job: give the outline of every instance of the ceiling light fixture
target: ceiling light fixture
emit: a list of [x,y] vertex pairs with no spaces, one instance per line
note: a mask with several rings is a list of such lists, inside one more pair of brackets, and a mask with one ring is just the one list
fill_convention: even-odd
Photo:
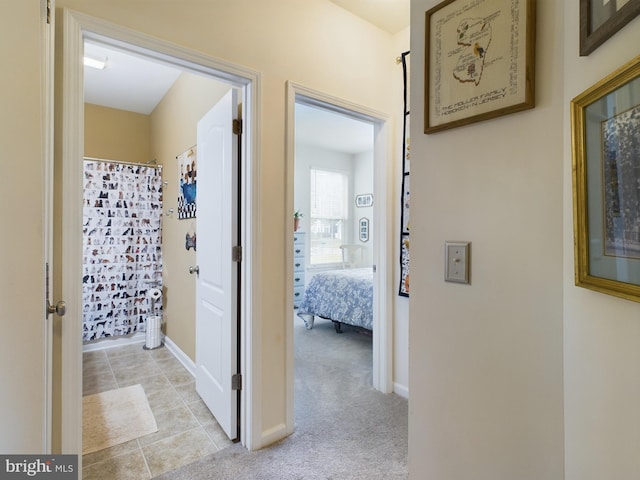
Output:
[[85,66],[91,67],[97,69],[105,69],[107,64],[108,59],[106,56],[103,60],[85,56],[83,58],[83,62]]

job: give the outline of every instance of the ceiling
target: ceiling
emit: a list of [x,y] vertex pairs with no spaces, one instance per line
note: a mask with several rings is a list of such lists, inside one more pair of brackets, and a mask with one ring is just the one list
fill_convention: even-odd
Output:
[[[107,68],[100,70],[88,67],[84,67],[84,88],[85,102],[108,107],[149,115],[183,71],[131,53],[105,47],[99,44],[85,42],[85,55],[94,58],[107,60]],[[296,141],[311,144],[320,144],[325,148],[356,153],[370,149],[372,144],[372,129],[371,125],[314,107],[302,106],[296,110]],[[333,3],[343,8],[386,31],[392,35],[409,26],[409,0],[329,0]]]
[[295,134],[296,144],[312,146],[351,154],[372,151],[374,142],[374,128],[372,123],[356,120],[341,114],[319,108],[297,103],[295,109]]
[[84,100],[88,103],[149,115],[164,96],[182,72],[178,69],[128,53],[91,43],[85,41],[84,50],[85,56],[98,60],[106,60],[106,67],[101,70],[84,66]]
[[395,34],[408,27],[410,23],[410,0],[329,0],[333,3],[343,8],[386,31],[391,34]]

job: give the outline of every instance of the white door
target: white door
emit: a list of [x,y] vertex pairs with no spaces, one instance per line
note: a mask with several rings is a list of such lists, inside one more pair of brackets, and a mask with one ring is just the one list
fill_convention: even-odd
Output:
[[238,324],[237,320],[238,264],[232,259],[232,248],[237,245],[238,233],[238,202],[237,198],[238,160],[237,138],[233,133],[233,120],[237,115],[237,92],[232,88],[197,124],[197,205],[196,228],[197,241],[196,331],[196,389],[223,429],[232,440],[238,436],[238,391],[232,387],[232,377],[238,373]]

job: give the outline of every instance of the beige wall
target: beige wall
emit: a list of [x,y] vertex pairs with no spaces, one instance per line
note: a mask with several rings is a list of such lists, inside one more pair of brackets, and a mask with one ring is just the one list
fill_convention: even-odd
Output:
[[285,291],[290,286],[286,284],[285,223],[290,218],[285,209],[284,126],[286,81],[291,80],[320,91],[384,112],[394,111],[391,98],[379,92],[389,92],[396,54],[391,44],[390,35],[354,17],[327,0],[277,0],[268,2],[244,0],[234,2],[187,0],[150,7],[146,2],[112,1],[58,0],[57,7],[66,7],[185,46],[206,54],[247,66],[262,73],[260,117],[262,128],[259,133],[260,151],[260,202],[262,215],[258,226],[260,255],[261,291],[258,300],[262,340],[259,346],[262,383],[259,387],[263,409],[258,415],[265,433],[284,433],[283,426],[286,422],[285,349],[287,307]]
[[[284,248],[288,214],[285,210],[284,129],[285,82],[289,80],[382,112],[393,112],[395,107],[390,97],[380,93],[389,91],[396,66],[393,62],[398,53],[391,42],[391,36],[324,0],[224,1],[185,0],[151,6],[146,2],[114,1],[57,0],[56,7],[67,7],[223,59],[227,59],[261,72],[260,198],[263,215],[258,226],[262,291],[258,299],[262,340],[259,347],[263,384],[257,386],[264,408],[258,415],[264,432],[277,430],[285,422],[285,330],[287,253]],[[3,436],[16,450],[30,451],[42,425],[40,409],[42,381],[36,372],[42,367],[33,352],[42,342],[42,293],[40,288],[33,289],[34,280],[42,277],[41,247],[43,192],[37,188],[17,210],[4,210],[3,224],[16,226],[15,230],[5,229],[3,266],[12,276],[3,278],[3,295],[14,302],[5,311],[5,321],[21,320],[13,327],[8,348],[2,348],[4,365],[13,367],[2,371],[3,384],[13,384],[18,377],[23,380],[10,396],[3,397],[2,414],[14,409],[19,413],[7,418],[11,436]],[[35,185],[41,180],[41,117],[39,63],[38,2],[10,0],[12,14],[3,25],[3,59],[9,73],[2,78],[2,91],[12,93],[5,96],[3,144],[7,158],[22,160],[3,163],[4,193],[9,196],[20,193],[13,178],[27,175]],[[30,255],[15,255],[16,251],[28,250]],[[56,369],[59,381],[59,358]]]
[[[563,200],[564,148],[563,50],[563,1],[537,0],[536,109],[428,135],[424,135],[424,44],[425,12],[440,0],[413,0],[411,32],[411,156],[412,205],[411,224],[410,373],[409,461],[412,479],[562,480],[563,476],[563,268],[563,222]],[[444,244],[446,240],[471,241],[471,286],[444,282]]]
[[578,55],[579,23],[574,10],[568,4],[565,8],[564,63],[564,132],[563,139],[564,209],[564,340],[566,468],[566,480],[632,479],[640,477],[640,357],[640,304],[574,286],[573,228],[570,129],[569,107],[571,99],[614,71],[640,53],[640,17],[634,20],[588,56],[583,58]]
[[287,307],[285,292],[290,286],[286,283],[285,222],[289,220],[289,213],[285,211],[284,133],[285,129],[285,82],[291,80],[317,90],[384,112],[393,112],[393,107],[390,96],[379,93],[389,91],[396,53],[391,43],[391,36],[324,0],[274,0],[269,2],[248,0],[233,1],[215,0],[208,2],[186,0],[151,6],[146,2],[115,1],[58,0],[57,7],[67,7],[223,59],[247,66],[262,73],[260,152],[260,202],[262,215],[258,227],[260,237],[257,247],[261,250],[259,311],[262,340],[259,346],[262,383],[259,387],[263,408],[259,415],[263,432],[284,432],[281,427],[286,423],[285,350]]
[[3,72],[0,76],[0,91],[2,95],[2,113],[0,117],[0,144],[2,148],[2,159],[0,163],[0,189],[3,201],[0,241],[0,301],[2,305],[0,345],[0,427],[0,452],[7,454],[41,453],[43,449],[44,417],[44,368],[43,361],[45,325],[43,303],[44,299],[43,278],[43,223],[44,185],[42,156],[44,143],[42,131],[44,110],[43,98],[41,94],[40,6],[38,1],[15,0],[3,5],[5,12],[0,19],[0,56]]
[[188,231],[196,231],[196,219],[178,219],[177,210],[177,200],[179,184],[179,175],[176,157],[196,144],[196,129],[198,120],[229,90],[230,86],[208,78],[187,73],[183,73],[151,115],[151,154],[163,167],[163,180],[169,182],[163,191],[163,210],[174,209],[174,215],[163,217],[163,259],[164,321],[167,336],[186,354],[195,362],[195,278],[188,273],[189,266],[196,265],[196,256],[193,248],[187,251],[185,247],[185,236]]
[[[422,134],[424,10],[436,5],[437,0],[413,0],[412,45],[413,86],[412,181],[425,186],[414,193],[414,203],[423,206],[412,218],[412,242],[410,464],[411,478],[560,479],[564,460],[567,480],[636,477],[638,470],[638,374],[640,339],[637,304],[573,286],[572,208],[568,108],[569,100],[632,57],[640,39],[639,18],[586,58],[577,57],[577,2],[538,1],[537,109],[429,136]],[[278,272],[284,268],[283,150],[284,80],[289,79],[385,111],[395,110],[380,93],[393,73],[387,63],[397,55],[381,32],[339,16],[337,7],[316,0],[265,2],[201,2],[190,0],[151,9],[144,2],[58,0],[58,6],[66,6],[264,71],[262,204],[276,213],[264,219],[264,251],[274,253],[263,259],[262,271],[274,277],[263,291],[264,430],[276,425],[285,414],[273,405],[282,405],[284,282]],[[38,452],[42,425],[40,360],[37,352],[42,339],[42,291],[33,280],[41,277],[42,193],[36,188],[18,209],[3,208],[2,223],[18,227],[2,229],[2,321],[7,333],[0,341],[0,377],[6,389],[0,398],[1,452]],[[13,179],[26,176],[35,184],[41,184],[42,108],[39,92],[38,1],[11,0],[11,16],[3,16],[1,58],[8,74],[0,77],[4,105],[0,135],[7,161],[1,162],[2,190],[7,199],[17,197],[23,190]],[[445,239],[473,240],[472,286],[442,283],[442,245]],[[251,34],[229,43],[241,22]],[[564,365],[564,418],[561,410]]]
[[257,300],[262,336],[259,346],[262,384],[257,386],[263,407],[257,416],[262,425],[262,431],[272,439],[285,432],[283,428],[286,422],[286,325],[287,311],[285,290],[289,288],[286,278],[288,252],[285,248],[286,224],[290,216],[285,210],[286,179],[284,162],[285,100],[285,85],[287,80],[384,112],[393,112],[394,107],[390,97],[380,92],[389,92],[397,54],[387,33],[355,17],[327,0],[276,0],[268,2],[249,0],[229,2],[225,0],[165,2],[158,8],[145,2],[115,1],[57,0],[58,8],[68,8],[223,59],[252,68],[262,73],[259,141],[260,203],[262,215],[257,226],[261,279],[260,296]]
[[90,104],[85,104],[84,113],[84,154],[88,157],[139,163],[144,163],[151,160],[150,151],[150,119],[148,115],[121,110]]
[[[447,162],[413,162],[412,181],[426,182],[426,189],[412,192],[412,201],[426,206],[412,218],[412,245],[418,240],[424,248],[412,251],[412,282],[411,317],[411,401],[426,406],[410,414],[410,459],[412,478],[462,478],[595,480],[605,478],[636,478],[640,467],[640,417],[637,406],[640,401],[640,328],[638,304],[574,286],[573,225],[569,101],[639,53],[629,46],[640,43],[640,19],[636,19],[586,58],[578,55],[579,28],[576,2],[538,1],[537,109],[430,136],[421,134],[422,123],[414,124],[412,146],[413,158],[447,158]],[[442,241],[453,238],[473,240],[472,287],[461,287],[442,283]],[[413,2],[412,42],[415,94],[411,112],[423,116],[422,64],[416,69],[416,60],[422,57],[424,11],[438,2],[418,0]],[[435,268],[413,269],[416,264]]]

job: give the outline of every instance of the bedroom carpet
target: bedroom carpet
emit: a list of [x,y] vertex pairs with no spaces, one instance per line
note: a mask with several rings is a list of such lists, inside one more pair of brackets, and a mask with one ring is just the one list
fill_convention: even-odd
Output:
[[336,334],[332,322],[318,320],[312,330],[306,330],[301,319],[296,316],[294,325],[295,363],[295,430],[293,434],[276,444],[255,452],[249,452],[238,443],[178,469],[154,478],[161,480],[250,479],[271,480],[297,479],[301,480],[316,479],[348,480],[369,479],[407,479],[408,420],[407,400],[394,394],[385,395],[372,389],[372,337],[348,326],[343,326],[344,334]]

